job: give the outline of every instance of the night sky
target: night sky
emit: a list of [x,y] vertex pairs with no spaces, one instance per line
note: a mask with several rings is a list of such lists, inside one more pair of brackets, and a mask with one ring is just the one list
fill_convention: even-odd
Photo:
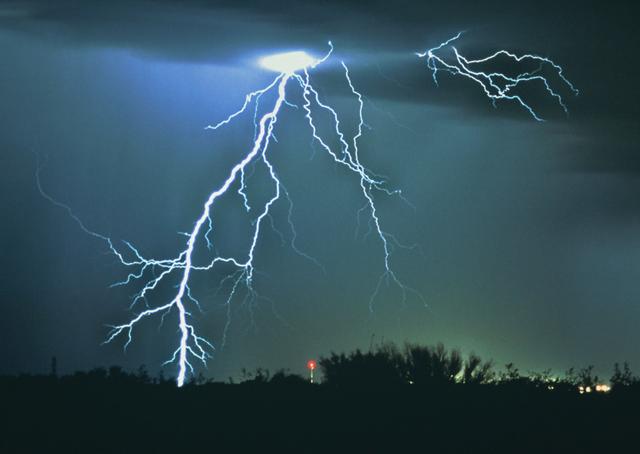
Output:
[[[441,342],[494,359],[498,366],[512,360],[524,370],[593,365],[606,375],[614,362],[626,360],[640,368],[640,176],[637,6],[632,1],[585,6],[585,2],[457,2],[233,1],[79,2],[0,2],[0,212],[2,216],[0,291],[0,373],[46,372],[54,354],[62,373],[115,363],[134,369],[144,362],[153,372],[174,350],[178,335],[171,319],[159,331],[157,318],[142,324],[125,355],[122,339],[104,346],[109,324],[127,322],[133,287],[108,288],[127,274],[101,241],[83,233],[64,211],[47,202],[37,191],[35,173],[38,157],[44,162],[42,185],[56,198],[69,204],[90,228],[118,240],[129,240],[148,256],[173,257],[186,239],[176,233],[191,229],[209,192],[218,186],[253,140],[251,114],[221,131],[204,130],[241,106],[246,93],[266,86],[275,75],[256,66],[258,56],[299,48],[321,56],[332,39],[336,57],[318,69],[314,80],[322,95],[339,108],[347,130],[354,131],[358,106],[345,83],[339,60],[348,63],[353,81],[366,98],[364,114],[369,127],[361,143],[361,157],[370,169],[387,176],[391,187],[401,188],[416,210],[394,197],[377,197],[384,229],[417,249],[395,251],[391,262],[398,277],[423,295],[428,307],[411,295],[403,305],[398,287],[383,288],[370,313],[369,298],[383,269],[382,247],[376,235],[356,235],[356,213],[364,203],[356,178],[331,162],[312,141],[302,113],[290,107],[280,115],[270,153],[293,202],[298,247],[322,262],[325,272],[290,249],[286,202],[274,207],[273,220],[285,240],[267,226],[257,248],[255,288],[263,298],[250,305],[234,299],[227,344],[216,352],[204,374],[221,379],[237,375],[242,367],[288,368],[301,373],[308,358],[385,341]],[[537,90],[525,93],[547,122],[537,123],[519,106],[499,101],[496,110],[470,81],[443,75],[438,88],[415,53],[434,46],[465,29],[457,48],[470,57],[481,57],[500,48],[553,57],[581,93],[577,98],[564,91],[570,116]],[[219,346],[226,319],[223,293],[215,294],[222,272],[200,273],[192,287],[204,310],[192,314],[199,333]],[[222,251],[241,251],[247,244],[240,199],[235,195],[216,208]],[[165,302],[170,288],[149,299],[150,305]],[[258,178],[251,194],[260,197],[262,187]],[[288,100],[299,103],[299,89]]]

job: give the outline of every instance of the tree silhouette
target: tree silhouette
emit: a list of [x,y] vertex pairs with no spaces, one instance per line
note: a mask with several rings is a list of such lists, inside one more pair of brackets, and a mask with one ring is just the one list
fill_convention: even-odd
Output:
[[364,353],[359,349],[347,355],[343,353],[339,354],[332,352],[329,357],[320,357],[319,364],[326,384],[344,386],[359,386],[363,387],[397,385],[407,383],[402,373],[403,367],[403,358],[392,344],[378,346],[375,350]]
[[594,388],[596,384],[598,384],[599,380],[598,376],[594,374],[594,365],[590,365],[584,368],[583,368],[578,372],[577,377],[579,386]]
[[287,370],[282,369],[274,373],[269,382],[270,384],[278,386],[286,386],[290,387],[301,386],[309,386],[310,384],[309,380],[298,375],[289,373]]
[[479,356],[471,352],[464,364],[464,367],[462,379],[463,383],[468,384],[484,384],[488,383],[493,379],[495,374],[492,369],[493,365],[491,360],[483,362]]
[[498,373],[498,378],[499,382],[504,383],[515,383],[520,381],[522,377],[518,368],[511,361],[505,365],[505,371]]
[[441,342],[434,347],[424,346],[406,343],[404,351],[404,357],[402,362],[405,376],[409,382],[419,385],[438,385],[455,383],[457,376],[461,373],[463,366],[463,361],[460,352],[454,349],[449,353]]
[[629,364],[625,361],[621,368],[618,362],[614,364],[614,372],[610,380],[613,389],[617,391],[622,388],[626,388],[640,384],[640,379],[632,374]]

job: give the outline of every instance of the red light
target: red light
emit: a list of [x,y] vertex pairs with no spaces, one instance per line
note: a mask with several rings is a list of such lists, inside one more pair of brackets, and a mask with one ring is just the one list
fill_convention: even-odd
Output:
[[314,360],[309,360],[307,363],[307,368],[311,370],[314,370],[316,367],[316,361]]

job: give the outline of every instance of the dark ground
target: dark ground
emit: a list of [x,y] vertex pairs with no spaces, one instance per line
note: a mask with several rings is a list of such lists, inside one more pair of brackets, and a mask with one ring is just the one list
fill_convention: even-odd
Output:
[[408,385],[383,389],[339,388],[326,386],[258,384],[208,384],[177,389],[173,384],[99,383],[65,381],[43,377],[2,379],[0,391],[3,412],[0,442],[0,452],[85,452],[90,453],[113,452],[327,452],[395,453],[400,452],[538,452],[638,452],[637,428],[640,393],[631,391],[584,395],[568,390],[549,391],[490,385],[422,387]]

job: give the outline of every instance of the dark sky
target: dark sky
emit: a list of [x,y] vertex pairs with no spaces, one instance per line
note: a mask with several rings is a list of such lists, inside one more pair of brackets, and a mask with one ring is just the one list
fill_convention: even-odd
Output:
[[[236,375],[241,367],[302,370],[307,359],[334,351],[368,347],[372,340],[438,342],[494,358],[499,365],[514,360],[523,370],[593,365],[606,374],[614,361],[627,360],[640,367],[640,133],[636,19],[640,11],[633,1],[587,6],[586,2],[343,2],[217,2],[195,1],[141,2],[0,2],[0,208],[2,216],[0,291],[0,373],[46,372],[50,356],[56,355],[62,372],[116,363],[135,368],[143,362],[153,370],[172,353],[176,340],[175,324],[151,320],[139,329],[126,355],[120,342],[101,347],[109,324],[126,321],[133,288],[108,288],[126,274],[100,241],[84,234],[64,212],[42,199],[35,186],[36,155],[48,158],[41,179],[48,192],[70,205],[92,229],[134,243],[148,256],[171,257],[182,248],[185,239],[175,233],[190,229],[206,197],[251,144],[253,132],[250,115],[222,131],[203,130],[240,107],[246,93],[269,84],[274,75],[255,66],[258,56],[292,48],[324,53],[328,39],[336,46],[336,58],[319,70],[314,84],[339,108],[347,128],[354,128],[357,108],[340,74],[339,57],[349,64],[353,81],[367,98],[364,114],[370,127],[362,141],[362,161],[402,189],[416,211],[394,198],[378,198],[384,228],[406,243],[420,243],[421,250],[395,252],[391,259],[398,277],[424,295],[428,307],[415,297],[402,304],[397,288],[384,289],[370,314],[368,300],[382,269],[382,250],[376,236],[356,237],[356,211],[364,204],[356,180],[310,146],[311,137],[300,112],[288,108],[278,121],[272,157],[293,200],[299,247],[320,260],[327,273],[294,253],[267,227],[257,250],[255,288],[264,298],[251,305],[235,300],[227,345],[216,352],[206,374],[219,378]],[[566,94],[570,117],[536,91],[527,93],[548,122],[539,123],[515,106],[500,102],[494,110],[478,88],[465,80],[442,76],[439,88],[414,52],[436,45],[461,30],[467,31],[457,47],[472,58],[503,48],[553,57],[581,92],[577,99]],[[193,288],[205,311],[193,315],[200,333],[219,345],[225,318],[222,295],[214,295],[221,273],[199,274]],[[237,199],[229,198],[217,211],[225,249],[240,251],[245,240]],[[285,203],[274,209],[274,224],[288,236]],[[150,304],[165,302],[162,292]]]

